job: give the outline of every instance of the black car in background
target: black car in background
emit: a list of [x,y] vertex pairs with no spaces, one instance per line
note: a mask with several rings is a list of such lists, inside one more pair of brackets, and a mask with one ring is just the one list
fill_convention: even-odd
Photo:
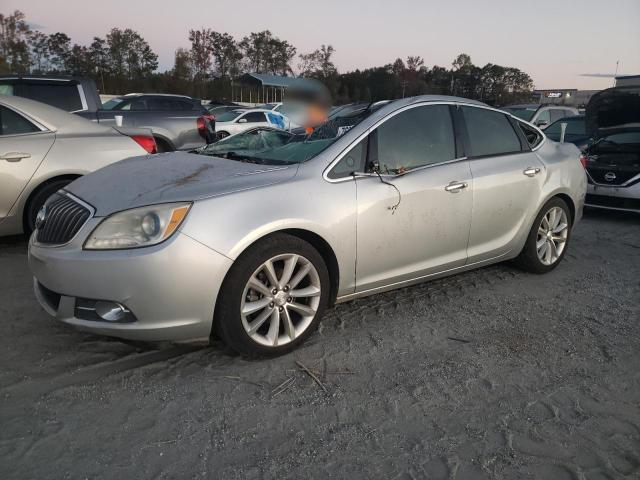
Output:
[[586,201],[586,206],[640,212],[640,87],[616,87],[601,91],[594,95],[587,106],[585,115],[586,131],[591,140],[586,149],[586,168],[588,179],[588,187]]

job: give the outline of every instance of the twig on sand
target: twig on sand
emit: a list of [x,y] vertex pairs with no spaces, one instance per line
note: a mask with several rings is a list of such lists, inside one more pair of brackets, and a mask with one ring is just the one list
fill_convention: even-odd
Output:
[[272,390],[272,396],[274,397],[285,391],[295,383],[295,377],[293,376],[288,378],[283,382]]
[[265,388],[263,387],[265,386],[259,383],[244,379],[242,377],[236,376],[220,375],[222,376],[214,376],[211,378],[222,378],[226,379],[235,380],[257,386],[261,388]]
[[463,343],[471,343],[471,341],[469,340],[453,337],[446,337],[450,340],[451,340]]
[[328,394],[329,393],[327,389],[324,384],[320,381],[316,374],[315,374],[305,366],[305,365],[300,362],[296,360],[296,364],[306,373],[322,388],[324,392]]
[[[356,373],[349,370],[340,371],[340,370],[331,371],[333,370],[328,370],[323,373],[317,370],[309,368],[311,369],[308,369],[319,377],[326,375],[352,375]],[[299,368],[295,369],[287,369],[286,372],[290,373],[302,371],[302,372],[306,372],[305,369]]]

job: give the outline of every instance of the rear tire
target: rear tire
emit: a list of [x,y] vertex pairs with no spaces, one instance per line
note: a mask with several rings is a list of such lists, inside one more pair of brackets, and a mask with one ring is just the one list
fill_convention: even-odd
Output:
[[316,329],[328,303],[330,288],[329,273],[322,257],[314,247],[302,239],[286,234],[277,233],[267,237],[251,247],[236,260],[224,281],[218,296],[213,330],[227,346],[244,356],[255,358],[281,355],[295,349]]
[[572,224],[570,211],[565,201],[555,196],[547,202],[542,208],[535,219],[522,251],[515,261],[516,265],[526,271],[539,274],[546,273],[556,268],[564,256],[570,240]]
[[48,198],[59,190],[63,188],[75,179],[62,179],[60,180],[56,180],[41,186],[39,188],[29,201],[25,209],[23,227],[26,234],[30,234],[35,229],[35,221],[38,213]]

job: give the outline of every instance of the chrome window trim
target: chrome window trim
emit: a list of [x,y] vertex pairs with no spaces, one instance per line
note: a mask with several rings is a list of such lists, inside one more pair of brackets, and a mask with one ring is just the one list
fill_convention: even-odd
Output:
[[76,238],[80,232],[84,227],[95,215],[95,208],[91,205],[84,201],[67,191],[62,189],[56,192],[57,194],[68,197],[72,200],[85,208],[89,211],[89,216],[82,226],[78,230],[73,237],[66,242],[61,244],[42,244],[37,241],[37,229],[34,229],[32,234],[33,244],[38,246],[40,248],[58,248],[66,246],[72,243]]
[[[386,121],[400,113],[413,108],[435,105],[460,106],[467,106],[489,110],[513,117],[513,115],[499,109],[485,105],[480,105],[473,103],[450,101],[422,101],[401,107],[391,112],[385,117],[380,119],[360,135],[341,152],[336,157],[323,171],[323,179],[330,183],[338,183],[355,178],[372,176],[369,174],[363,174],[335,179],[328,178],[328,174],[341,159],[345,156],[364,138]],[[396,177],[408,174],[416,171],[435,166],[467,160],[467,156],[445,161],[421,166],[413,169],[402,174],[380,174],[384,177]],[[546,138],[538,128],[534,127],[543,137],[542,144]],[[455,140],[455,129],[454,131],[454,142]]]

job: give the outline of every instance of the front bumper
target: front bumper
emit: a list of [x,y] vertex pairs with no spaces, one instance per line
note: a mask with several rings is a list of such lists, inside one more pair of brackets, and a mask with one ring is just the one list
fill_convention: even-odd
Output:
[[613,187],[597,185],[589,183],[587,187],[587,194],[585,202],[585,206],[590,207],[614,210],[625,211],[640,212],[640,182],[627,187],[619,186]]
[[[180,340],[210,336],[216,298],[225,275],[231,265],[231,260],[185,235],[179,232],[167,242],[152,247],[124,250],[90,251],[82,250],[82,242],[101,219],[91,218],[71,243],[61,246],[43,246],[35,243],[35,232],[30,238],[28,261],[34,277],[35,296],[46,311],[60,320],[85,331],[123,338],[147,341]],[[76,317],[76,303],[85,299],[101,300],[120,303],[132,312],[135,321],[128,323],[113,323],[102,320],[87,320]]]

